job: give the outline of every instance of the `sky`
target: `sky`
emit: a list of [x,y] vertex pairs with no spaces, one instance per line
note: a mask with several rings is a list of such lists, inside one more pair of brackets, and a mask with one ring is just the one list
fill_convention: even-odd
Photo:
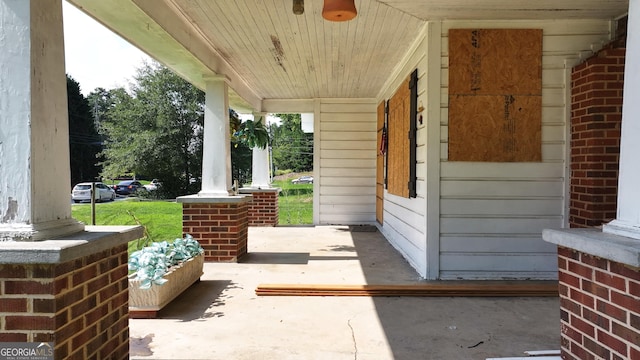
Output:
[[132,80],[137,68],[151,58],[67,2],[63,1],[63,10],[66,72],[80,84],[81,90],[85,96],[98,87],[109,89],[121,86],[127,87]]
[[[144,61],[151,61],[150,57],[67,2],[63,1],[63,11],[66,73],[80,84],[82,94],[86,96],[98,87],[110,89],[122,86],[127,88],[136,73],[136,69],[142,65]],[[268,115],[267,122],[280,123],[279,119]],[[252,115],[243,116],[243,120],[252,118]]]

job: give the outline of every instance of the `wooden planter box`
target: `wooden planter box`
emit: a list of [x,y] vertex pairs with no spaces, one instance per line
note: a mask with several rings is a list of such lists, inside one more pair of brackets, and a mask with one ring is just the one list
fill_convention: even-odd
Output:
[[164,277],[169,281],[162,285],[154,285],[149,289],[139,289],[140,281],[129,279],[129,318],[155,318],[158,311],[169,303],[199,279],[203,273],[204,255],[199,255],[173,268]]

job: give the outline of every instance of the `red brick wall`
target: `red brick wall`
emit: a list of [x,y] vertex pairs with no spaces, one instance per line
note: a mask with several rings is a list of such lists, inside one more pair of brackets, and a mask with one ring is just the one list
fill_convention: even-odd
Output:
[[129,349],[127,257],[127,244],[112,249],[60,264],[32,265],[0,265],[0,315],[5,320],[0,322],[0,342],[55,342],[54,350],[56,359],[128,359]]
[[561,312],[561,342],[563,359],[640,359],[640,269],[628,267],[618,263],[596,257],[570,249],[558,247]]
[[602,50],[573,69],[572,74],[571,141],[571,191],[569,224],[573,227],[585,227],[596,226],[616,218],[619,151],[625,52],[625,48],[614,48],[615,42],[608,47]]
[[183,203],[183,235],[189,234],[201,244],[204,250],[204,260],[212,262],[235,262],[247,253],[248,221],[248,201],[239,203]]
[[251,192],[253,199],[249,205],[248,214],[248,220],[249,226],[278,226],[279,208],[278,197],[279,193],[277,189],[273,191],[259,191]]

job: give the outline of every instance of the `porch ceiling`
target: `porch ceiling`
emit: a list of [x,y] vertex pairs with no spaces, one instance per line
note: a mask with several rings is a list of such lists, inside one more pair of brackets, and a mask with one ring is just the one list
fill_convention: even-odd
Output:
[[628,0],[386,0],[356,0],[358,15],[354,20],[342,23],[327,22],[321,16],[323,0],[306,0],[304,15],[292,14],[292,0],[112,0],[106,1],[84,0],[67,0],[202,89],[208,76],[225,76],[233,90],[230,101],[238,111],[263,110],[263,100],[329,98],[375,98],[407,52],[419,37],[427,21],[463,19],[496,20],[523,19],[612,19],[627,13]]

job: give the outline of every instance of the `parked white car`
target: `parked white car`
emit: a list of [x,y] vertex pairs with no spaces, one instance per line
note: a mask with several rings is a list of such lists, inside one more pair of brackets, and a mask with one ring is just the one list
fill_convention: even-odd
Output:
[[[91,182],[83,182],[75,185],[72,191],[72,200],[76,203],[83,201],[91,201]],[[106,185],[100,182],[95,182],[95,189],[96,189],[94,198],[96,202],[105,201],[110,201],[116,199],[116,194],[114,190]]]
[[154,179],[148,184],[143,186],[149,191],[154,191],[158,189],[161,185],[161,184],[158,179]]
[[291,181],[294,184],[313,184],[314,179],[313,178],[312,176],[302,176],[300,177]]

